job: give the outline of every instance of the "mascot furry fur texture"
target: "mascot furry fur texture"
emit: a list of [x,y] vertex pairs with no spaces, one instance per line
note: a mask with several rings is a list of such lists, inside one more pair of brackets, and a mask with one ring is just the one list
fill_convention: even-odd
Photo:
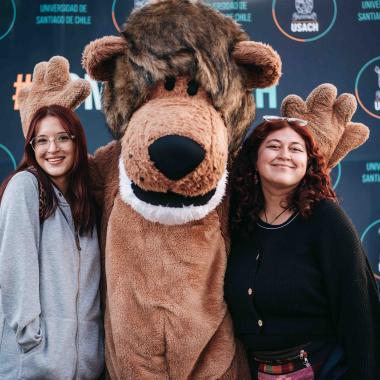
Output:
[[[132,13],[120,37],[105,37],[90,44],[85,50],[83,58],[84,67],[93,78],[104,81],[103,103],[108,125],[118,141],[98,151],[95,156],[98,173],[109,173],[102,184],[107,187],[104,200],[103,231],[107,293],[105,319],[107,366],[112,378],[128,379],[247,378],[247,367],[238,364],[231,320],[223,299],[223,283],[227,260],[226,219],[221,201],[225,193],[228,159],[236,150],[254,116],[254,101],[251,95],[252,88],[269,86],[277,82],[281,72],[281,59],[270,46],[251,41],[237,23],[202,4],[179,0],[168,0],[148,5]],[[217,44],[209,37],[217,34]],[[106,199],[111,190],[115,195]]]
[[[114,379],[249,379],[249,371],[243,354],[235,342],[230,317],[223,299],[223,283],[228,251],[228,199],[225,195],[227,169],[256,113],[251,89],[276,84],[281,74],[281,61],[277,53],[267,45],[252,41],[237,23],[201,3],[184,0],[162,0],[147,5],[131,14],[120,36],[105,37],[88,44],[83,55],[83,66],[93,78],[104,82],[103,105],[109,127],[116,140],[97,151],[92,162],[92,174],[98,202],[102,206],[101,241],[103,253],[105,301],[106,362],[109,377]],[[344,94],[337,98],[335,86],[326,84],[315,89],[305,102],[297,96],[287,96],[282,105],[283,115],[306,118],[331,168],[347,153],[364,142],[368,136],[368,130],[364,125],[350,122],[357,103],[352,95]],[[24,89],[20,100],[24,122],[36,108],[36,94],[46,101],[59,84],[63,95],[54,97],[54,103],[65,102],[68,87],[72,88],[68,75],[68,62],[56,56],[49,63],[37,64],[32,86]],[[83,87],[78,83],[71,97],[83,98]]]

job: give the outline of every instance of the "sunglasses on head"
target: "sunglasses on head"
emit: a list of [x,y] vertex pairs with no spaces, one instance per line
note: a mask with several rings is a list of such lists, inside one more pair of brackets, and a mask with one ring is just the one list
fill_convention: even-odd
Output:
[[279,116],[275,115],[264,115],[263,118],[266,121],[271,122],[282,121],[286,121],[291,124],[296,124],[300,126],[306,126],[308,123],[308,121],[302,119],[291,117],[290,118],[286,117]]

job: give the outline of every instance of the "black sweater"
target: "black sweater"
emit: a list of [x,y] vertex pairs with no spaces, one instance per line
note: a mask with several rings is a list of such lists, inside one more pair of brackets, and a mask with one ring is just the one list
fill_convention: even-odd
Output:
[[254,235],[249,239],[233,238],[231,251],[225,281],[225,297],[232,315],[236,335],[242,340],[246,348],[254,351],[271,350],[293,347],[310,341],[336,339],[343,345],[350,370],[348,378],[372,380],[380,379],[380,304],[378,291],[375,280],[357,234],[350,220],[339,206],[330,201],[321,201],[315,205],[312,216],[305,218],[298,214],[294,215],[281,225],[269,225],[261,221],[257,223]]

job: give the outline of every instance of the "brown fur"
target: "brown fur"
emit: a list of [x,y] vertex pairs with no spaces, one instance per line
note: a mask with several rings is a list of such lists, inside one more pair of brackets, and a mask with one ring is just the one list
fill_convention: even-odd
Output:
[[112,73],[114,69],[114,60],[118,55],[122,55],[127,48],[126,41],[116,36],[108,36],[95,40],[93,44],[87,45],[84,51],[83,56],[82,65],[87,68],[88,71],[91,72],[93,77],[97,78],[97,80],[104,81],[112,80]]
[[[98,178],[99,172],[103,172],[103,179],[93,184],[98,191],[105,184],[104,198],[97,198],[104,208],[101,226],[102,236],[107,229],[107,246],[112,248],[104,258],[107,278],[107,292],[105,316],[106,346],[106,360],[109,379],[158,379],[162,378],[185,379],[202,378],[249,379],[249,371],[241,349],[236,354],[230,317],[223,301],[223,280],[226,263],[225,242],[220,232],[219,213],[226,212],[227,203],[222,204],[219,208],[201,221],[184,225],[169,227],[144,220],[117,196],[118,184],[116,176],[121,147],[119,142],[113,142],[95,152],[95,161],[91,162],[92,175]],[[125,328],[130,324],[135,327],[127,335]],[[130,359],[139,353],[135,360]],[[132,366],[133,361],[139,365]]]
[[[131,180],[143,189],[164,192],[171,191],[187,196],[202,195],[215,188],[226,167],[228,146],[227,132],[222,119],[212,106],[204,90],[200,89],[195,96],[189,96],[186,92],[187,85],[189,78],[177,78],[175,89],[171,91],[166,91],[161,81],[153,91],[148,102],[137,110],[132,116],[129,126],[122,139],[122,153],[128,175]],[[206,156],[200,165],[190,174],[179,180],[171,180],[166,177],[154,166],[149,157],[148,148],[151,143],[166,135],[178,135],[187,137],[200,144],[206,152]]]
[[[105,249],[106,297],[105,303],[106,359],[109,376],[115,379],[173,378],[177,379],[202,378],[249,379],[249,374],[244,357],[236,352],[230,317],[223,299],[223,283],[229,240],[227,228],[228,202],[223,202],[217,209],[199,221],[171,227],[147,221],[122,201],[112,185],[105,188],[104,211],[101,230],[102,245]],[[173,73],[173,67],[161,67],[160,59],[155,56],[151,61],[143,54],[137,54],[127,38],[127,54],[123,56],[113,50],[108,57],[102,50],[110,40],[98,42],[99,50],[92,45],[86,48],[84,62],[91,74],[109,78],[109,70],[114,65],[113,79],[107,83],[104,104],[106,115],[124,120],[123,112],[133,112],[126,125],[118,124],[117,129],[121,136],[121,144],[112,144],[96,153],[94,176],[101,174],[107,178],[97,183],[100,187],[115,182],[119,151],[123,160],[129,177],[143,189],[164,192],[169,190],[187,196],[202,195],[215,187],[227,164],[227,152],[233,141],[240,141],[253,115],[253,103],[247,78],[254,72],[243,62],[241,67],[234,63],[227,46],[234,39],[225,41],[219,57],[222,64],[219,74],[213,61],[219,56],[208,56],[201,46],[196,49],[174,49],[163,62],[177,62],[178,72],[174,70],[176,85],[172,91],[165,90],[163,83],[166,76]],[[179,181],[170,180],[157,170],[150,160],[147,147],[157,139],[168,134],[185,136],[199,143],[206,152],[205,160],[191,173]],[[131,62],[134,58],[143,69],[154,73],[156,77],[134,92],[128,93],[131,87],[152,76],[144,73]],[[189,79],[197,79],[200,85],[198,93],[190,97],[186,91]],[[141,103],[135,109],[125,102],[132,95],[136,98],[141,95]],[[236,35],[243,34],[236,24],[228,19],[227,24]],[[238,118],[228,113],[228,106],[239,107]],[[218,97],[226,103],[221,102],[227,113],[217,109],[215,101]],[[208,66],[201,66],[197,54],[204,60],[209,59]],[[201,81],[201,75],[206,68],[211,72]],[[167,50],[175,46],[169,40]],[[278,72],[268,79],[278,78]],[[181,5],[188,2],[175,1]],[[122,45],[119,41],[116,50]],[[174,3],[169,0],[166,5]]]
[[355,97],[350,94],[341,94],[337,99],[337,91],[336,87],[330,84],[322,84],[312,91],[305,102],[299,97],[295,95],[290,95],[285,98],[282,103],[281,110],[283,115],[289,117],[295,117],[307,120],[310,128],[318,144],[319,148],[327,163],[329,168],[333,168],[340,161],[352,150],[363,144],[369,138],[369,129],[364,125],[360,123],[355,123],[351,121],[352,115],[355,113],[357,105]]
[[86,80],[80,79],[74,81],[70,80],[69,63],[64,57],[56,56],[50,59],[49,62],[40,62],[35,66],[33,74],[33,80],[31,84],[22,88],[19,93],[17,99],[19,104],[23,133],[26,137],[30,123],[35,112],[43,106],[55,104],[61,105],[68,108],[74,109],[81,104],[90,93],[90,85]]
[[[281,60],[278,54],[269,45],[252,41],[241,41],[234,46],[233,57],[236,62],[241,65],[246,65],[250,75],[248,75],[246,83],[248,88],[255,88],[268,87],[277,83],[278,79],[281,75]],[[251,65],[252,61],[256,64],[252,67]]]
[[114,355],[118,358],[118,364],[115,371],[119,378],[143,379],[150,378],[163,378],[184,379],[190,377],[204,349],[209,348],[196,378],[221,377],[229,367],[235,353],[231,322],[222,298],[226,259],[224,242],[220,235],[218,218],[215,212],[208,215],[204,220],[186,225],[168,227],[146,221],[137,214],[117,196],[111,213],[108,226],[107,245],[114,249],[107,251],[106,262],[108,312],[111,328],[107,333],[112,336],[115,347]]
[[[185,0],[167,0],[146,6],[133,12],[127,22],[121,37],[123,41],[118,42],[116,51],[110,50],[106,58],[105,47],[108,38],[93,42],[85,49],[83,59],[84,67],[97,80],[113,77],[104,84],[103,105],[109,127],[116,138],[122,137],[135,110],[142,106],[148,99],[153,88],[166,77],[186,75],[198,81],[205,92],[209,95],[213,105],[221,115],[227,127],[230,152],[234,152],[239,146],[247,128],[254,117],[254,102],[251,92],[252,88],[276,83],[281,73],[281,62],[277,54],[268,45],[238,45],[242,41],[249,41],[247,34],[232,20],[200,2],[192,3]],[[246,50],[250,59],[239,63],[239,57]],[[123,56],[120,48],[124,42],[126,47]],[[101,51],[102,62],[96,51]],[[235,50],[236,61],[231,53]],[[257,55],[252,50],[258,51]]]

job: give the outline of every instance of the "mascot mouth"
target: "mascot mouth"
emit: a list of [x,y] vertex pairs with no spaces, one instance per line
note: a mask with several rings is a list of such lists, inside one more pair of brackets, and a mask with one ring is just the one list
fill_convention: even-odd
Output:
[[166,193],[144,190],[131,181],[126,172],[122,157],[119,158],[119,182],[121,199],[128,204],[139,214],[144,218],[150,221],[168,225],[178,225],[202,219],[219,205],[225,193],[227,178],[227,171],[225,170],[216,187],[207,193],[203,195],[191,197],[185,196],[172,192],[166,192]]
[[147,191],[141,188],[132,182],[131,184],[133,192],[136,196],[136,197],[142,201],[152,205],[159,206],[181,208],[185,206],[202,206],[208,203],[217,190],[214,189],[204,195],[200,196],[188,197],[177,193],[171,192],[163,193],[161,192]]

